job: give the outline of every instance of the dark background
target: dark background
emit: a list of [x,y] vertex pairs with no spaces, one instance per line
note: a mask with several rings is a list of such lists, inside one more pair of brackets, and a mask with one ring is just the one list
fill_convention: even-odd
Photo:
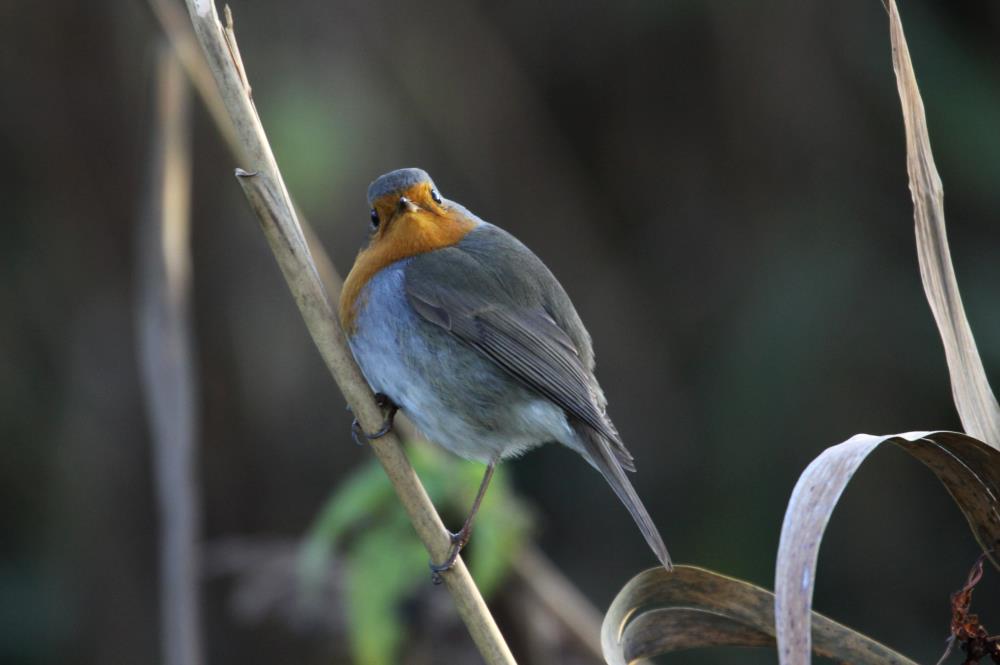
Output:
[[[593,335],[610,412],[639,463],[635,483],[676,558],[771,587],[783,509],[800,471],[824,448],[857,433],[958,428],[943,352],[921,288],[915,255],[901,118],[889,56],[887,17],[879,1],[661,2],[271,2],[235,0],[236,27],[256,102],[290,189],[344,274],[367,233],[366,185],[397,166],[422,166],[446,195],[517,235],[544,259],[566,287]],[[141,205],[151,125],[151,75],[160,31],[144,3],[51,1],[0,6],[0,175],[4,229],[0,250],[0,530],[0,654],[6,662],[155,662],[158,658],[155,510],[149,440],[135,360],[133,230]],[[231,172],[235,165],[205,111],[194,102],[193,257],[202,439],[200,464],[205,540],[234,535],[301,536],[332,487],[370,454],[349,441],[348,418]],[[948,630],[948,601],[979,551],[960,514],[930,473],[895,448],[875,454],[845,493],[821,552],[815,607],[923,662],[937,660]],[[1000,377],[1000,4],[910,1],[901,6],[945,190],[952,252],[970,320],[989,376]],[[630,576],[655,562],[631,521],[598,476],[570,452],[552,445],[508,466],[517,486],[536,509],[541,548],[602,609]],[[209,662],[327,661],[279,626],[244,626],[230,617],[220,584],[205,587]],[[990,570],[976,603],[988,628],[1000,626],[997,576]],[[747,662],[747,654],[720,651],[677,657],[685,662]]]

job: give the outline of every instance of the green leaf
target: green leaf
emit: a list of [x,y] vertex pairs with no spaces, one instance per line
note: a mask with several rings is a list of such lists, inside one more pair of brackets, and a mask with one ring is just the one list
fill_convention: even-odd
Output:
[[[470,543],[462,554],[467,558],[470,570],[484,597],[489,598],[508,570],[511,561],[529,534],[531,525],[530,512],[513,491],[505,467],[499,466],[477,516]],[[428,445],[417,445],[409,449],[411,460],[434,503],[440,511],[464,519],[471,507],[485,471],[485,464],[463,461]],[[458,530],[460,523],[447,525],[453,530]]]
[[301,591],[308,597],[313,589],[317,588],[326,571],[331,555],[339,540],[349,528],[386,510],[394,498],[392,488],[379,466],[373,462],[362,467],[344,482],[331,496],[324,505],[307,534],[299,555],[298,570]]
[[[401,606],[414,591],[431,582],[428,554],[414,533],[403,508],[396,499],[392,487],[378,463],[374,459],[349,477],[326,502],[305,538],[300,552],[298,572],[301,596],[307,601],[315,600],[314,593],[327,571],[334,549],[339,550],[345,563],[346,598],[352,652],[357,663],[376,665],[398,661],[396,653],[405,635],[397,614]],[[513,492],[508,478],[501,468],[497,472],[480,508],[467,554],[473,576],[485,597],[497,588],[527,536],[531,522],[528,510]],[[408,445],[410,459],[430,497],[441,512],[464,517],[470,508],[482,478],[485,466],[456,458],[426,444]]]
[[499,585],[509,568],[510,564],[527,538],[531,525],[529,512],[513,492],[503,470],[498,468],[493,480],[493,485],[483,500],[474,530],[468,556],[471,574],[484,597],[489,598]]
[[404,517],[382,527],[368,530],[358,538],[346,560],[345,593],[348,610],[347,615],[353,661],[359,665],[388,665],[399,661],[397,653],[405,635],[399,615],[401,602],[429,579],[426,551],[420,542],[412,536],[412,528]]

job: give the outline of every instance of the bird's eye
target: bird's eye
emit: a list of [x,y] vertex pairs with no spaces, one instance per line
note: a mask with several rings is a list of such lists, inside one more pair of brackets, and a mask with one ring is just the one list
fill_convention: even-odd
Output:
[[370,217],[372,229],[375,230],[379,228],[380,221],[378,213],[373,207],[370,211]]
[[442,198],[438,192],[435,188],[430,188],[430,195],[433,201],[438,204],[442,204]]

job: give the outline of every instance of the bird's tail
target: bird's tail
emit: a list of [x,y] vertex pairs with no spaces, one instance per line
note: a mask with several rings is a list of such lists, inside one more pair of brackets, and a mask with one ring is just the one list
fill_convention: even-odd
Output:
[[647,511],[635,491],[609,441],[602,435],[583,423],[576,423],[574,427],[584,445],[585,459],[601,473],[630,513],[654,553],[667,571],[672,571],[673,565],[661,536]]

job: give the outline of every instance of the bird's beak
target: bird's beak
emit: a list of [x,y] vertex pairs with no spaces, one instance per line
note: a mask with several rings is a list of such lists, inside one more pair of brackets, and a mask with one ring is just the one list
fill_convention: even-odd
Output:
[[406,197],[402,196],[399,200],[398,205],[400,212],[407,212],[412,213],[417,211],[420,208]]

